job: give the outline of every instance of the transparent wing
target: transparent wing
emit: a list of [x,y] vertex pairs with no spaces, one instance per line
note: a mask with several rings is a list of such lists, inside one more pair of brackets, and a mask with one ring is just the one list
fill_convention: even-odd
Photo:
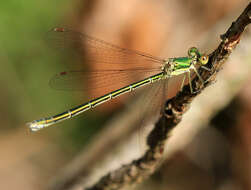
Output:
[[168,79],[163,79],[165,80],[162,80],[145,87],[144,91],[141,95],[139,107],[140,107],[140,111],[137,113],[138,121],[137,125],[138,127],[138,138],[140,147],[145,144],[145,139],[149,133],[149,128],[146,126],[151,126],[158,120],[160,116],[163,112],[162,110],[163,110],[167,95],[167,89],[166,87],[168,83]]
[[123,48],[117,46],[75,31],[62,28],[54,28],[47,33],[47,38],[55,47],[67,50],[68,48],[76,50],[85,55],[85,59],[90,66],[90,71],[83,71],[81,70],[62,72],[56,75],[50,80],[50,86],[55,89],[62,90],[83,90],[85,91],[90,90],[101,91],[96,95],[109,92],[125,86],[131,83],[136,82],[144,78],[155,74],[161,71],[164,60],[161,59],[148,54]]
[[[146,99],[142,102],[145,102],[144,106],[145,110],[145,111],[142,123],[143,123],[142,128],[148,121],[149,120],[154,119],[153,123],[155,120],[159,118],[159,117],[163,112],[165,102],[167,99],[167,91],[168,79],[164,79],[152,85],[152,87],[148,92],[143,98]],[[149,103],[146,104],[146,101],[147,102]]]
[[107,70],[87,72],[88,71],[72,71],[62,72],[56,75],[50,80],[49,85],[54,89],[60,90],[79,91],[79,90],[85,93],[90,93],[96,97],[100,96],[128,85],[150,76],[151,76],[160,72],[159,69],[143,69],[139,70]]
[[113,69],[118,69],[141,68],[147,68],[160,67],[164,60],[142,52],[131,50],[124,48],[122,48],[99,39],[71,30],[63,28],[54,28],[47,33],[47,39],[54,44],[57,48],[64,48],[62,49],[72,48],[80,52],[81,54],[86,53],[86,59],[90,64],[96,63],[100,65],[99,70],[108,69],[112,66]]

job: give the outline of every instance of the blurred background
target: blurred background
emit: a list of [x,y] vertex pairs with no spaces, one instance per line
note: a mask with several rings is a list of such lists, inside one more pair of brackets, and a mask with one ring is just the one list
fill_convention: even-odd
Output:
[[[89,147],[97,147],[96,142],[101,138],[108,142],[109,132],[104,132],[106,125],[110,126],[126,107],[128,99],[122,98],[112,104],[107,104],[90,112],[37,133],[30,133],[27,128],[26,123],[39,118],[56,114],[82,103],[86,96],[91,98],[96,91],[89,91],[87,95],[82,92],[60,91],[52,89],[49,85],[49,81],[55,74],[73,67],[74,65],[95,70],[100,65],[89,65],[85,61],[84,54],[74,52],[62,53],[49,44],[47,36],[50,29],[59,26],[68,27],[73,29],[126,48],[142,51],[163,58],[183,56],[187,54],[187,49],[192,46],[197,46],[202,52],[211,53],[220,42],[219,35],[224,33],[233,20],[237,18],[250,1],[246,0],[231,0],[227,1],[219,0],[156,0],[121,0],[117,1],[107,0],[44,1],[18,0],[0,2],[0,83],[2,87],[0,95],[0,136],[0,189],[18,189],[22,190],[47,189],[49,184],[58,183],[52,181],[55,177],[65,181],[69,178],[61,178],[59,174],[66,167],[70,170],[72,161],[77,157],[84,159],[92,154]],[[234,53],[233,57],[225,66],[216,83],[210,87],[212,93],[206,90],[203,94],[204,98],[199,102],[194,103],[194,107],[199,106],[187,114],[188,119],[184,121],[182,125],[199,126],[190,133],[184,134],[192,137],[189,141],[185,141],[182,133],[172,134],[179,137],[176,144],[183,144],[167,157],[162,168],[155,173],[152,177],[136,188],[156,189],[251,189],[250,176],[251,98],[250,78],[251,60],[251,48],[244,39],[250,40],[247,34]],[[174,82],[169,88],[169,93],[174,95],[180,86]],[[103,150],[96,148],[101,162],[105,156]],[[119,163],[119,158],[113,153],[113,161]],[[71,187],[61,187],[57,189],[75,189]],[[194,115],[202,116],[191,121]]]

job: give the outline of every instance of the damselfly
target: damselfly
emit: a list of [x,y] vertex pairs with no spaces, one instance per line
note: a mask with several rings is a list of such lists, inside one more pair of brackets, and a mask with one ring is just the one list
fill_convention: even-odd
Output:
[[[183,87],[187,76],[191,93],[194,93],[191,81],[191,71],[194,71],[203,86],[204,82],[197,70],[199,66],[207,70],[210,70],[204,66],[208,63],[209,55],[201,54],[197,48],[193,47],[188,50],[188,56],[175,58],[161,59],[148,54],[119,47],[95,38],[74,31],[61,28],[54,28],[51,32],[55,34],[57,42],[64,44],[69,42],[76,47],[80,47],[84,41],[97,58],[97,62],[109,63],[109,69],[101,69],[103,74],[108,78],[110,73],[111,73],[110,77],[115,76],[113,83],[116,83],[116,77],[124,77],[126,72],[136,72],[155,73],[138,81],[122,87],[116,90],[114,90],[102,96],[89,101],[74,108],[54,116],[32,121],[28,124],[31,131],[36,131],[67,119],[74,117],[103,103],[120,96],[120,95],[131,92],[146,85],[169,79],[171,77],[184,74],[181,86],[181,90]],[[70,71],[68,72],[62,72],[54,78],[53,82],[58,83],[66,80],[60,80],[66,78],[69,76],[74,78],[86,74],[86,72],[76,71]],[[127,64],[126,68],[122,69],[116,66],[122,61]],[[114,55],[109,54],[109,51],[113,51]],[[150,63],[155,66],[149,67]],[[118,57],[115,60],[114,57]],[[96,74],[99,73],[97,70]]]

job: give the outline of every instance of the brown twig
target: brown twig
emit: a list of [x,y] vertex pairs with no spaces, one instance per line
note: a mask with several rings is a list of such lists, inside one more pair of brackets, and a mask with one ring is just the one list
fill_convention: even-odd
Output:
[[193,79],[192,83],[194,89],[200,89],[200,91],[195,94],[190,93],[189,85],[185,86],[182,91],[178,93],[175,97],[167,101],[166,104],[165,112],[156,124],[154,128],[149,135],[147,139],[148,149],[142,157],[116,170],[111,172],[103,177],[94,185],[87,190],[119,189],[127,185],[133,184],[139,181],[153,173],[159,164],[169,132],[181,121],[183,114],[187,111],[192,100],[214,81],[216,75],[240,40],[240,37],[246,27],[251,21],[251,2],[247,7],[234,23],[233,22],[227,32],[221,36],[222,41],[216,50],[212,53],[210,55],[208,66],[211,70],[211,72],[205,71],[201,69],[199,72],[204,80],[207,81],[201,89],[199,80],[197,77]]

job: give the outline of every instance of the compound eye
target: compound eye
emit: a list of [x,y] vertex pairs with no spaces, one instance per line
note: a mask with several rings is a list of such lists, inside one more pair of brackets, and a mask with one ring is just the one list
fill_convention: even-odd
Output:
[[209,57],[205,55],[201,56],[200,60],[203,65],[207,64],[208,62]]
[[199,55],[199,52],[197,48],[195,47],[191,47],[190,49],[189,47],[188,53],[189,57],[195,57]]

